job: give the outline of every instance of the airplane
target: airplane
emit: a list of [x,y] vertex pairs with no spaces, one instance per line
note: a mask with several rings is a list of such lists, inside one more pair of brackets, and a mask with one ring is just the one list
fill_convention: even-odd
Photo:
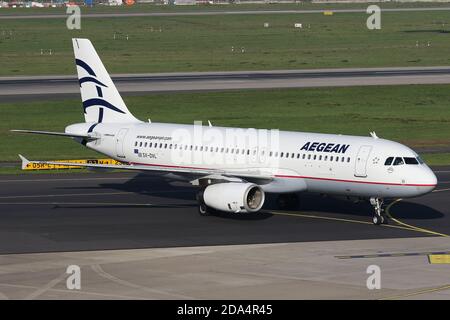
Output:
[[[278,204],[283,208],[290,208],[298,203],[298,193],[307,192],[369,200],[374,209],[372,221],[375,225],[388,223],[384,200],[389,199],[416,197],[430,193],[437,186],[437,177],[416,152],[403,144],[379,138],[373,131],[367,137],[344,135],[245,128],[215,127],[208,120],[208,126],[197,123],[190,125],[182,124],[145,122],[138,119],[130,112],[115,86],[90,40],[76,38],[72,40],[84,112],[85,122],[68,125],[63,132],[54,132],[27,130],[10,130],[17,132],[69,137],[86,147],[119,161],[123,165],[93,164],[83,164],[79,166],[97,169],[124,169],[165,175],[170,179],[188,181],[199,188],[197,195],[198,210],[201,215],[208,215],[217,210],[236,214],[243,213],[256,213],[263,207],[267,193],[278,194]],[[36,161],[45,164],[74,165],[68,162]],[[20,155],[23,162],[29,161]]]

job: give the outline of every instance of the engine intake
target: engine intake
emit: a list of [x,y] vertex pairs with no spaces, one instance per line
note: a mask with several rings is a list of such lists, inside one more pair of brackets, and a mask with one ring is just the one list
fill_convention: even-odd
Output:
[[262,208],[265,198],[265,193],[258,185],[250,183],[228,182],[230,183],[219,183],[210,185],[206,187],[203,193],[203,200],[206,205],[217,210],[239,213],[250,212],[257,212]]

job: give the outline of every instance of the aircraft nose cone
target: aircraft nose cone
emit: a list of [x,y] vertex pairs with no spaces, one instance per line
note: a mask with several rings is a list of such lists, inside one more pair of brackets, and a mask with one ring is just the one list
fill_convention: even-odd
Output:
[[432,189],[433,191],[437,185],[438,181],[436,176],[432,170],[430,168],[429,173],[429,184],[433,186]]
[[424,185],[422,189],[422,194],[425,194],[431,192],[436,188],[438,181],[436,176],[432,170],[430,169],[429,168],[427,174],[426,172],[426,177],[424,180]]

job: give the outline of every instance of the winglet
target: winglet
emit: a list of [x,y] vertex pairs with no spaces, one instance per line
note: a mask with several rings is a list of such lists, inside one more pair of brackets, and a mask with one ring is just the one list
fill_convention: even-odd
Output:
[[20,154],[19,155],[19,156],[22,161],[22,167],[21,165],[22,170],[24,170],[28,167],[27,166],[30,162],[30,161]]

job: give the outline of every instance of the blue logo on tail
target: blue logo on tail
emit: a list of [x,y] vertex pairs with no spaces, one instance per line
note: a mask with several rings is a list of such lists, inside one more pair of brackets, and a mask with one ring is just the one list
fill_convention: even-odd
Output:
[[[81,88],[83,83],[88,83],[90,82],[95,83],[98,97],[96,98],[89,99],[83,102],[84,113],[86,114],[86,108],[93,106],[102,106],[116,112],[124,114],[126,113],[124,112],[104,99],[99,99],[103,97],[102,87],[107,89],[107,86],[96,78],[96,74],[92,68],[85,62],[79,59],[75,59],[75,63],[86,71],[90,75],[79,79],[79,84]],[[101,123],[103,119],[104,109],[99,107],[99,112],[98,123]]]

